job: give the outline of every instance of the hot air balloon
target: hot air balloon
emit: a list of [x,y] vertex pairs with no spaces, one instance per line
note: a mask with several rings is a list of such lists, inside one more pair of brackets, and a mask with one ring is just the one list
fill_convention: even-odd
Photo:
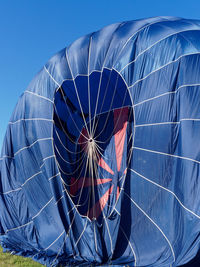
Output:
[[200,21],[171,17],[158,17],[113,24],[79,39],[50,59],[32,81],[25,92],[20,97],[8,125],[3,145],[0,162],[0,241],[5,251],[12,251],[18,255],[29,257],[48,266],[134,266],[169,267],[180,266],[187,263],[197,256],[200,244],[200,144],[199,140],[200,122]]

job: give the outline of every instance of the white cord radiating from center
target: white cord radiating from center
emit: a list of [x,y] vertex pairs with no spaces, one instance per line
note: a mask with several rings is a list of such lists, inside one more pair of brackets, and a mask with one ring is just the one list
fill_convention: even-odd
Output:
[[95,159],[96,151],[96,147],[95,140],[91,137],[88,139],[87,150],[89,162],[89,174],[92,184],[92,198],[93,202],[92,204],[93,214],[93,218],[96,217],[95,214],[95,193],[94,184],[95,186],[94,178],[95,180],[94,173],[94,164],[96,164]]

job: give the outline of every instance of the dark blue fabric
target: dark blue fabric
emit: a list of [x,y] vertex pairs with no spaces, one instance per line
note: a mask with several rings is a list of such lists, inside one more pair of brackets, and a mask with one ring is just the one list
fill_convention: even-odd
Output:
[[33,80],[20,98],[9,122],[1,153],[0,166],[0,240],[4,250],[28,257],[48,266],[92,266],[125,266],[173,267],[178,266],[199,266],[200,226],[200,144],[199,140],[200,124],[200,21],[170,17],[158,17],[141,20],[124,22],[111,25],[81,38],[55,55],[42,69]]

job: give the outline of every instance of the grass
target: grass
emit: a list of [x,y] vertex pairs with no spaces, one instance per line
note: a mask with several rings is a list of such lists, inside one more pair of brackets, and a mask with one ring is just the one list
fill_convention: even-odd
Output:
[[0,246],[0,267],[14,267],[12,266],[21,267],[40,267],[44,266],[40,264],[35,262],[29,258],[27,258],[19,256],[12,255],[9,253],[3,253],[3,250]]

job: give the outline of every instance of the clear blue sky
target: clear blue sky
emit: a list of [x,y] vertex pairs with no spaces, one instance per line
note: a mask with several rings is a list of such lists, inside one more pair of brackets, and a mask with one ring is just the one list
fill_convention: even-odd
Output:
[[131,20],[148,17],[165,15],[182,17],[200,19],[200,0],[0,0],[0,100],[0,146],[1,148],[3,139],[9,119],[20,94],[24,91],[31,80],[51,56],[81,36],[99,29],[109,24],[126,20]]

